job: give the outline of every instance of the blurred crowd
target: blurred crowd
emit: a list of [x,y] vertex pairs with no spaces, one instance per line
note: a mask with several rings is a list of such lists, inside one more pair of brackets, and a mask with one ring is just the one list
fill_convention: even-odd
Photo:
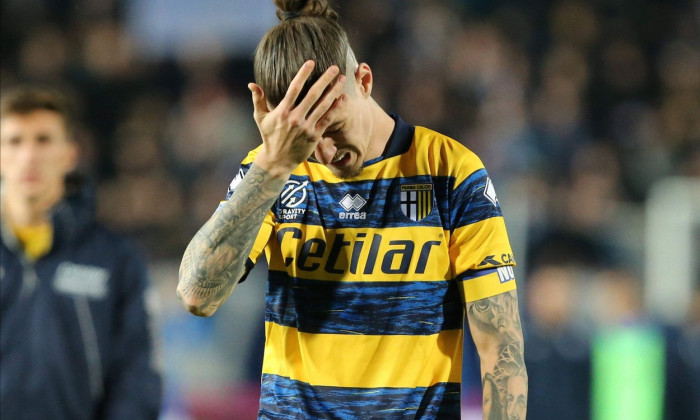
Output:
[[[680,322],[666,323],[645,305],[645,206],[655,185],[674,176],[700,180],[700,4],[691,0],[341,0],[335,2],[358,59],[370,63],[375,79],[373,96],[384,108],[411,123],[430,127],[462,142],[482,158],[498,190],[516,257],[525,326],[526,356],[530,378],[530,419],[616,418],[616,405],[635,404],[650,412],[672,419],[700,418],[700,264],[685,261],[695,267],[691,301]],[[247,82],[252,81],[252,50],[229,52],[224,41],[211,38],[199,48],[188,45],[157,57],[143,53],[129,24],[134,2],[114,0],[3,0],[0,81],[3,88],[27,81],[59,86],[74,94],[82,123],[77,135],[83,150],[82,169],[95,177],[102,221],[139,241],[152,263],[157,286],[162,293],[163,355],[170,380],[169,418],[224,418],[234,404],[209,392],[205,403],[192,397],[201,383],[254,404],[260,354],[264,281],[263,271],[236,290],[245,294],[212,320],[194,319],[178,308],[174,295],[179,260],[189,239],[215,209],[246,152],[259,144]],[[661,390],[645,397],[639,381]],[[695,257],[700,253],[700,224],[696,226]],[[635,364],[625,365],[629,347],[637,356]],[[466,386],[465,401],[478,401]],[[257,3],[231,0],[234,5]],[[193,352],[203,357],[193,364]]]

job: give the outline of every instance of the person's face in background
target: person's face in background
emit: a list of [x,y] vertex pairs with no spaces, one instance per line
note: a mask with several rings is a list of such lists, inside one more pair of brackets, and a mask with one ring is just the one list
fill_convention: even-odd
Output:
[[3,190],[3,199],[33,201],[51,201],[60,199],[64,190],[64,179],[66,174],[75,168],[77,161],[77,146],[69,137],[65,121],[59,113],[49,110],[38,110],[23,114],[14,113],[3,116],[0,120],[0,174]]

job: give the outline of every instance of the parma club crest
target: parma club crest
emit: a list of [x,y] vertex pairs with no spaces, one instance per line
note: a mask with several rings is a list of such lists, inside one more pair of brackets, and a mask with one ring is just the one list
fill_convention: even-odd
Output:
[[419,221],[428,216],[432,212],[433,198],[433,184],[405,184],[400,186],[400,209],[405,216],[414,221]]

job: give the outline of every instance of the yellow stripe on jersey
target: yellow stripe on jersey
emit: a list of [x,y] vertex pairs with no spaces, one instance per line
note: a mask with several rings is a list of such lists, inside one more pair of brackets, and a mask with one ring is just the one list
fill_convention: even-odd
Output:
[[[501,278],[497,272],[492,273],[462,281],[458,281],[464,302],[472,302],[497,295],[506,292],[517,289],[515,279],[501,283]],[[501,267],[502,269],[507,267]]]
[[[514,265],[511,248],[507,236],[505,224],[503,217],[493,217],[455,229],[450,240],[451,244],[460,244],[459,248],[451,245],[451,252],[456,274],[460,274],[470,270],[490,268],[503,265]],[[461,252],[466,248],[470,252]]]
[[257,262],[259,258],[268,245],[274,229],[274,217],[273,212],[269,211],[264,219],[248,258],[254,262]]
[[266,344],[262,374],[273,374],[308,383],[312,385],[369,388],[387,387],[398,388],[426,387],[443,382],[461,382],[462,330],[446,330],[434,335],[419,335],[415,336],[401,335],[362,335],[316,334],[303,333],[294,328],[266,322]]
[[250,151],[244,159],[241,164],[244,165],[252,164],[255,159],[256,158],[258,153],[262,146],[262,144]]
[[[309,279],[335,281],[425,281],[450,279],[454,276],[450,271],[449,252],[446,253],[449,234],[439,227],[415,226],[409,229],[403,228],[363,229],[349,228],[328,230],[320,226],[295,223],[286,223],[270,241],[270,249],[279,251],[268,253],[270,270],[285,271],[291,276]],[[281,237],[281,245],[276,241]]]

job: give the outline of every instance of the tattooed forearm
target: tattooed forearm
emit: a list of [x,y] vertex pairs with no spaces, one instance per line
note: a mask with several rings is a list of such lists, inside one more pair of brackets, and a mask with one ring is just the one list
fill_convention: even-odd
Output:
[[506,293],[467,304],[467,314],[471,331],[481,359],[483,394],[483,418],[490,420],[508,419],[513,420],[524,420],[526,414],[528,389],[527,374],[523,356],[523,339],[517,301],[516,291]]
[[230,198],[195,235],[186,249],[181,262],[177,294],[189,311],[196,315],[207,316],[213,314],[221,303],[226,300],[245,271],[245,264],[263,220],[285,184],[286,179],[274,178],[257,166],[253,165]]

